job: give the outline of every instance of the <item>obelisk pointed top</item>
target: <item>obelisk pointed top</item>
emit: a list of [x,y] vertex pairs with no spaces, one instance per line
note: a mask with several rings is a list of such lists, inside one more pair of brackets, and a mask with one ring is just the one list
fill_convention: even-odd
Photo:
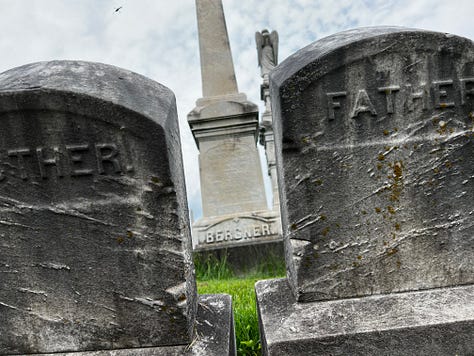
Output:
[[205,98],[238,93],[237,85],[232,58],[226,26],[222,3],[222,0],[196,0],[201,67],[203,97]]

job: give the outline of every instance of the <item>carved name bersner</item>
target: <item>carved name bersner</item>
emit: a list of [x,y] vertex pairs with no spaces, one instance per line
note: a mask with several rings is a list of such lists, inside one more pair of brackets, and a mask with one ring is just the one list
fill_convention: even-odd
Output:
[[218,246],[223,242],[227,246],[240,241],[262,242],[275,238],[275,235],[278,235],[278,227],[277,219],[274,217],[267,218],[250,216],[231,217],[219,221],[211,225],[195,229],[195,231],[201,244],[205,244],[210,246],[214,245]]
[[242,228],[238,228],[221,230],[214,230],[206,231],[206,243],[211,243],[215,242],[239,240],[242,239],[257,238],[263,236],[272,235],[269,224],[263,224],[261,225],[254,226],[247,230],[243,230]]

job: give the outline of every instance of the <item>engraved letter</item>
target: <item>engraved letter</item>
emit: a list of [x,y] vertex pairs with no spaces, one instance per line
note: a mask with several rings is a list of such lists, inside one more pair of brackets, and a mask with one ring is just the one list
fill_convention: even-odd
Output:
[[397,86],[390,86],[386,87],[382,87],[378,88],[378,92],[385,93],[386,97],[386,103],[387,113],[391,115],[394,111],[394,92],[399,91],[401,87]]
[[474,84],[474,78],[470,77],[472,78],[464,78],[460,79],[461,87],[461,104],[465,106],[468,97],[473,98],[474,98],[474,88],[471,87],[471,89],[467,89],[467,83]]
[[71,165],[71,176],[78,176],[89,175],[93,174],[93,169],[75,168],[74,169],[74,165],[80,166],[83,161],[82,156],[83,155],[77,152],[86,151],[90,148],[88,144],[80,144],[76,145],[66,145],[66,149],[68,152]]
[[24,149],[8,150],[8,156],[12,157],[16,156],[17,158],[17,168],[20,174],[20,178],[24,180],[28,179],[28,176],[25,168],[25,164],[24,157],[30,155],[30,150],[26,148],[22,148]]
[[248,230],[246,231],[245,232],[244,238],[245,240],[251,238],[252,236],[252,231]]
[[374,116],[378,115],[377,114],[377,113],[366,91],[367,90],[362,89],[358,91],[354,105],[351,111],[350,116],[352,118],[356,118],[360,112],[369,112]]
[[254,226],[253,234],[254,232],[254,237],[260,237],[261,235],[260,226]]
[[446,98],[448,95],[446,90],[440,88],[440,87],[445,86],[452,86],[454,81],[450,80],[444,80],[442,81],[433,81],[434,98],[435,102],[435,107],[438,108],[444,108],[451,107],[455,106],[455,103],[451,101],[452,102],[441,102],[441,98]]
[[240,240],[242,237],[242,233],[240,229],[238,228],[236,228],[235,231],[234,239],[236,240]]
[[[99,174],[105,174],[104,166],[104,162],[108,162],[112,164],[114,168],[115,173],[121,173],[121,166],[117,156],[119,153],[115,144],[102,144],[98,143],[100,144],[95,144],[97,159],[98,170]],[[103,152],[108,150],[108,153]]]
[[327,98],[328,108],[328,120],[334,120],[335,118],[335,113],[334,109],[336,108],[340,108],[341,106],[340,102],[337,102],[333,101],[333,98],[346,96],[347,95],[345,91],[341,92],[336,92],[328,93],[326,94]]
[[59,149],[57,146],[53,147],[54,158],[44,158],[43,147],[37,147],[36,150],[41,178],[46,179],[47,177],[46,166],[54,165],[56,168],[57,176],[62,177],[64,176],[61,164],[60,153]]
[[224,236],[223,231],[219,230],[217,231],[216,232],[216,239],[215,237],[216,242],[224,241]]
[[213,243],[214,241],[214,239],[212,231],[208,231],[206,234],[206,243]]
[[262,236],[269,235],[271,235],[270,231],[269,226],[268,224],[263,224],[262,227]]
[[232,239],[232,234],[230,230],[226,230],[225,233],[225,241],[233,240]]
[[420,91],[416,92],[413,91],[413,88],[411,84],[407,84],[405,85],[407,92],[408,97],[406,103],[406,107],[408,111],[414,111],[415,107],[414,102],[416,100],[421,99],[422,104],[422,108],[423,110],[427,110],[428,106],[427,99],[428,99],[428,95],[425,82],[420,85]]

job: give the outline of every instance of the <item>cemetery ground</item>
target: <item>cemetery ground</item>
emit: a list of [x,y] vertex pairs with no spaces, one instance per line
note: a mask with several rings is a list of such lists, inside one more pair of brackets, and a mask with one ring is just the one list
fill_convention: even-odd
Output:
[[235,272],[227,262],[226,258],[219,259],[211,255],[204,258],[195,258],[195,265],[197,284],[199,294],[205,294],[226,293],[232,296],[234,312],[236,341],[238,355],[261,355],[261,346],[259,333],[254,284],[259,280],[274,278],[285,277],[285,262],[280,258],[275,256],[271,256],[256,266],[244,272]]

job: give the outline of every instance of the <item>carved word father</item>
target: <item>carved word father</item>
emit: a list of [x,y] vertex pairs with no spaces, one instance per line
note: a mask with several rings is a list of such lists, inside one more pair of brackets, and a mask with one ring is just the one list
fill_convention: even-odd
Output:
[[[433,104],[434,108],[443,108],[454,107],[458,99],[461,105],[465,105],[469,97],[474,97],[474,78],[463,78],[456,82],[451,79],[433,81],[430,86],[424,82],[416,87],[409,84],[403,86],[395,85],[386,86],[377,88],[379,95],[385,96],[385,110],[386,114],[393,114],[395,109],[395,100],[404,100],[404,107],[409,111],[414,111],[417,104],[424,110],[430,109],[430,88],[434,102]],[[378,113],[373,103],[373,98],[370,97],[365,89],[360,89],[354,93],[348,93],[347,91],[331,92],[326,92],[327,102],[327,114],[328,120],[334,120],[338,114],[337,112],[346,112],[350,118],[357,118],[359,114],[365,112],[369,113],[373,116],[377,116]],[[459,88],[457,94],[454,92]]]
[[29,147],[20,147],[3,150],[0,150],[0,182],[5,182],[10,177],[18,177],[25,181],[31,179],[39,177],[46,180],[54,175],[58,177],[63,177],[68,176],[73,177],[88,176],[98,174],[118,174],[126,172],[133,172],[133,167],[127,157],[125,148],[121,150],[117,144],[108,142],[102,142],[100,143],[91,143],[69,144],[61,146],[43,147],[45,146]]

